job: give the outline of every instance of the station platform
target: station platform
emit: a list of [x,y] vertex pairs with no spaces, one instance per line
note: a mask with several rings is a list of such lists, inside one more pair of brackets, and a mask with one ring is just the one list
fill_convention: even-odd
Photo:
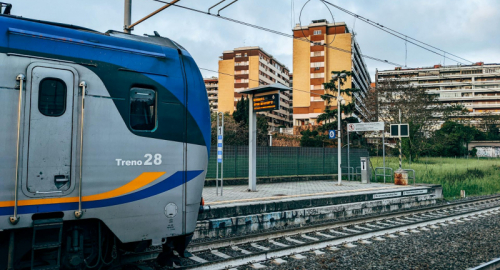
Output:
[[407,209],[435,204],[442,196],[442,189],[440,185],[425,185],[407,186],[379,183],[364,184],[354,181],[343,181],[341,186],[337,186],[337,181],[329,180],[320,180],[316,181],[257,184],[257,192],[249,192],[247,186],[230,186],[224,187],[223,196],[216,196],[216,187],[204,187],[203,196],[206,205],[210,206],[211,211],[199,215],[195,238],[218,237],[241,232],[246,233],[256,230],[268,229],[274,227],[294,225],[300,226],[313,223]]

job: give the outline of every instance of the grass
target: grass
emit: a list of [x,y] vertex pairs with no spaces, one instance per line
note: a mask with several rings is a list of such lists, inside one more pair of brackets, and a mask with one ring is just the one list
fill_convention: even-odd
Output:
[[[467,196],[474,195],[484,195],[500,193],[500,159],[487,159],[483,158],[479,159],[475,158],[468,159],[464,158],[428,158],[424,157],[415,162],[409,163],[406,159],[403,163],[403,169],[414,169],[416,172],[416,183],[423,183],[439,184],[443,186],[443,196],[448,199],[456,198],[460,196],[460,190],[465,190]],[[399,166],[399,159],[396,157],[386,158],[386,166],[396,170]],[[374,167],[382,167],[382,157],[372,157],[371,162]],[[379,177],[378,181],[382,180]]]

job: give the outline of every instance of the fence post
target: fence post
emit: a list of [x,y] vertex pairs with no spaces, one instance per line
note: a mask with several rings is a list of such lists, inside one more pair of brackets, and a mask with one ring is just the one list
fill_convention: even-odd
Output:
[[296,156],[297,156],[296,161],[296,173],[298,177],[299,174],[299,153],[300,147],[297,147]]
[[323,161],[322,159],[323,163],[323,175],[325,175],[325,147],[323,147]]
[[239,146],[234,146],[235,150],[234,151],[235,155],[234,168],[234,178],[237,178],[238,176],[237,164],[238,156],[238,150]]
[[268,153],[267,157],[268,159],[267,166],[267,175],[269,178],[270,174],[270,147],[272,146],[268,146],[267,149],[268,149],[267,153],[268,151],[267,155]]

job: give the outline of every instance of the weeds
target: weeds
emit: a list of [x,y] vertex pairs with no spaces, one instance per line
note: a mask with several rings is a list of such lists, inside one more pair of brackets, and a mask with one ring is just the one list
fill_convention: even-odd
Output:
[[[475,159],[453,158],[419,158],[419,161],[411,164],[407,161],[403,162],[403,169],[414,169],[416,172],[416,183],[439,184],[443,186],[443,194],[446,199],[455,198],[460,196],[460,190],[465,190],[467,195],[484,195],[500,193],[500,159]],[[399,158],[386,158],[386,166],[396,170],[399,166]],[[382,158],[371,158],[374,167],[382,167]],[[381,178],[378,179],[380,183]]]

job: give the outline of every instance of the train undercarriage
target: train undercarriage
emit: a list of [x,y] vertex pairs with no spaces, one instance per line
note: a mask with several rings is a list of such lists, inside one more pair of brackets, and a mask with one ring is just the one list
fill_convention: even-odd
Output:
[[62,222],[62,218],[53,217],[33,220],[33,227],[6,231],[0,231],[0,269],[35,269],[39,270],[58,269],[108,269],[130,265],[137,261],[144,260],[146,253],[148,258],[153,258],[157,255],[156,262],[157,266],[172,266],[173,262],[178,261],[178,255],[184,257],[186,248],[192,238],[192,234],[179,236],[165,239],[161,245],[153,246],[150,240],[128,243],[122,243],[104,223],[96,219],[69,221]]

